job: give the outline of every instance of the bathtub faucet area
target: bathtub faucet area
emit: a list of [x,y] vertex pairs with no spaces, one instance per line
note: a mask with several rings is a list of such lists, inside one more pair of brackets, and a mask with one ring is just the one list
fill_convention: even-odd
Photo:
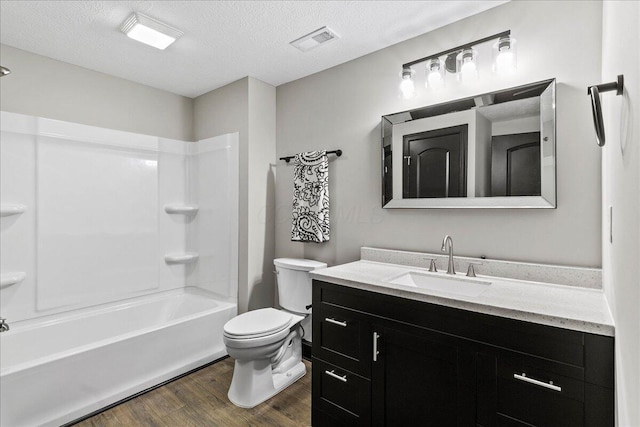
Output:
[[10,329],[9,324],[7,323],[5,318],[0,317],[0,332],[2,332],[9,331]]

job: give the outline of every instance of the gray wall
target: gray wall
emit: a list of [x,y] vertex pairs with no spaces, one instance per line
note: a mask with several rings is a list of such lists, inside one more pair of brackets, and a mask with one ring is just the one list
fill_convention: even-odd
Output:
[[[619,426],[640,426],[640,309],[640,289],[639,285],[640,269],[640,49],[640,2],[620,2],[608,1],[603,3],[603,47],[602,82],[614,81],[619,73],[625,77],[625,92],[621,97],[608,92],[602,96],[607,141],[603,151],[603,253],[604,286],[616,326],[616,356],[617,418]],[[610,241],[609,207],[613,207],[612,241]]]
[[193,141],[193,103],[192,99],[59,61],[4,45],[0,45],[0,55],[2,65],[11,69],[12,74],[0,80],[0,110],[144,134],[189,141]]
[[272,306],[274,301],[275,281],[273,260],[275,253],[275,180],[276,152],[276,88],[254,78],[249,78],[249,106],[248,111],[249,125],[248,176],[249,185],[248,192],[248,269],[247,308],[252,309]]
[[202,95],[194,99],[194,134],[196,140],[212,137],[228,133],[239,132],[239,193],[238,222],[239,230],[238,253],[238,304],[242,311],[246,311],[248,287],[247,271],[248,259],[248,231],[247,227],[248,207],[248,178],[247,174],[248,166],[247,160],[248,154],[248,95],[249,79],[245,78]]
[[273,261],[275,248],[274,239],[274,222],[275,178],[273,168],[275,161],[275,111],[276,95],[274,87],[253,78],[247,77],[194,99],[194,133],[197,140],[232,132],[240,132],[239,227],[239,269],[238,298],[240,311],[271,306],[274,299],[274,290]]
[[[276,256],[307,257],[335,264],[359,259],[359,247],[366,246],[436,252],[445,233],[453,236],[457,253],[462,255],[580,266],[601,266],[601,219],[600,150],[594,142],[586,85],[600,81],[602,10],[601,2],[511,2],[415,38],[277,88],[277,157],[315,149],[343,149],[344,155],[330,161],[330,181],[332,238],[324,244],[290,242],[290,216],[292,193],[292,166],[278,161],[276,191]],[[552,210],[388,210],[380,208],[380,115],[554,77],[557,78],[558,209]],[[417,98],[409,101],[398,99],[400,64],[502,31],[510,29],[518,41],[518,71],[516,77],[500,80],[489,72],[482,75],[477,87],[450,86],[441,94],[429,93],[422,87]],[[325,49],[339,48],[338,43]]]

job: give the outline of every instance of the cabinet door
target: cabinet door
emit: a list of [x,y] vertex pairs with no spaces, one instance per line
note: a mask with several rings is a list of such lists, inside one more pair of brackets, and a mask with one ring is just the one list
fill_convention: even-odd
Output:
[[379,336],[377,344],[378,352],[372,368],[372,424],[376,426],[399,426],[403,425],[438,426],[466,426],[475,425],[475,388],[474,357],[473,353],[457,346],[455,342],[448,336],[417,328],[409,327],[399,329],[385,328],[378,328],[374,325],[373,329]]

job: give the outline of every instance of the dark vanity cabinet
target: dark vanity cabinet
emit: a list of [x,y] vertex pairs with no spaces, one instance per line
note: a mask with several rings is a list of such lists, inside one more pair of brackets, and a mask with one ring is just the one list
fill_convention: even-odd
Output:
[[345,287],[314,280],[313,299],[313,334],[312,423],[313,427],[332,426],[557,426],[614,426],[613,338],[487,315]]

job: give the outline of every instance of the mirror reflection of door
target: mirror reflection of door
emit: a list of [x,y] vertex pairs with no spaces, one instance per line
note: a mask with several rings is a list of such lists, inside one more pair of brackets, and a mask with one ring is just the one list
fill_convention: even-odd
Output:
[[393,198],[392,190],[392,178],[393,174],[392,165],[392,156],[391,145],[387,145],[383,147],[383,185],[384,193],[383,197],[384,202],[387,202]]
[[431,198],[466,197],[466,172],[468,125],[452,127],[403,136],[403,198]]
[[541,196],[541,179],[540,132],[528,133],[494,136],[492,140],[491,196]]

